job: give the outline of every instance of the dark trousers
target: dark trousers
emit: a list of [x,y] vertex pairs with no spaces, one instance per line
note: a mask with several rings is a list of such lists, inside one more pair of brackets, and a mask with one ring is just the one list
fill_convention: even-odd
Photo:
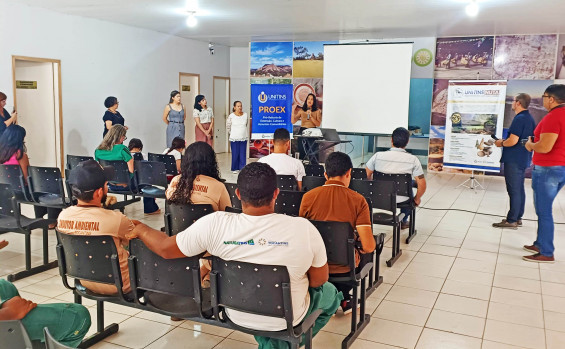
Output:
[[510,163],[504,163],[504,174],[506,186],[510,201],[510,211],[509,209],[506,220],[510,223],[514,223],[521,219],[524,213],[526,196],[525,195],[524,181],[525,177],[525,169],[514,163],[508,162]]
[[247,141],[230,141],[232,156],[231,169],[232,171],[241,170],[246,164],[246,159]]
[[57,219],[62,209],[58,208],[54,208],[34,205],[34,209],[35,217],[37,218],[41,218],[47,213],[48,218],[51,219]]

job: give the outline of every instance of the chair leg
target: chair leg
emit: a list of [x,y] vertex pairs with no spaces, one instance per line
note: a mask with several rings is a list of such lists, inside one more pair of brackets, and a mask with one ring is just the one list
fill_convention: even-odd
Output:
[[409,244],[414,237],[416,236],[417,232],[415,228],[415,223],[416,209],[414,208],[411,212],[410,216],[410,221],[409,234],[406,240],[406,244]]
[[[105,328],[104,327],[104,308],[103,301],[97,301],[97,332],[91,336],[87,338],[83,339],[78,348],[88,348],[93,345],[114,334],[118,332],[119,328],[119,324],[113,323]],[[76,301],[76,295],[75,298]]]
[[[365,314],[366,302],[366,291],[365,293],[366,286],[365,279],[363,278],[360,285],[361,291],[361,296],[359,300],[358,297],[357,286],[354,287],[353,292],[353,303],[351,325],[351,331],[348,335],[342,342],[342,349],[346,349],[350,347],[359,335],[368,324],[370,320],[370,314]],[[359,321],[357,321],[357,305],[360,301],[360,308]]]
[[388,267],[392,267],[392,266],[400,256],[401,256],[402,252],[400,249],[400,232],[401,228],[400,226],[401,222],[397,222],[399,223],[395,225],[393,229],[393,244],[392,257],[386,263]]
[[43,228],[43,264],[48,264],[49,262],[48,240],[48,228]]
[[31,232],[26,232],[25,237],[25,270],[27,271],[31,270]]
[[305,334],[304,344],[306,349],[312,349],[312,333],[313,331],[312,326]]
[[46,228],[43,231],[43,255],[44,263],[38,266],[34,267],[31,266],[31,232],[27,231],[25,233],[25,270],[13,274],[7,275],[7,280],[11,282],[19,280],[24,278],[30,276],[43,272],[50,269],[58,267],[58,260],[49,263],[48,259],[47,236],[48,232]]

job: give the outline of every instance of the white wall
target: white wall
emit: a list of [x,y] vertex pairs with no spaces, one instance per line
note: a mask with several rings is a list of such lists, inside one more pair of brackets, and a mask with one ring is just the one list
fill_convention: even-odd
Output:
[[244,112],[250,115],[251,106],[250,99],[249,69],[250,65],[249,60],[250,59],[249,52],[249,47],[230,47],[230,71],[231,93],[231,97],[230,106],[232,106],[234,101],[238,100],[242,102]]
[[[8,104],[13,105],[12,72],[12,55],[60,59],[62,70],[62,98],[65,152],[71,154],[92,154],[101,140],[103,127],[102,119],[105,109],[103,103],[106,96],[115,95],[120,102],[119,110],[124,117],[129,128],[128,138],[140,138],[144,144],[144,152],[161,152],[165,147],[165,125],[161,119],[163,110],[168,101],[170,91],[179,88],[179,72],[184,72],[200,74],[200,90],[207,98],[209,105],[213,105],[212,75],[228,76],[230,72],[230,50],[226,47],[216,45],[215,56],[209,56],[208,43],[185,39],[165,34],[103,21],[68,15],[12,3],[0,2],[0,30],[2,34],[2,48],[0,52],[0,90],[9,96]],[[191,105],[194,101],[182,101]]]

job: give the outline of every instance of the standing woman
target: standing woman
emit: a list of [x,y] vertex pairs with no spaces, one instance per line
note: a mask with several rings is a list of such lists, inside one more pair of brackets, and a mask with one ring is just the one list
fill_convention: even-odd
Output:
[[166,137],[166,145],[170,146],[174,138],[179,137],[183,139],[185,138],[185,127],[184,122],[186,118],[186,111],[185,107],[181,103],[181,96],[179,91],[173,90],[170,95],[170,99],[169,103],[165,108],[163,115],[163,121],[167,124]]
[[[103,117],[104,126],[103,137],[105,136],[112,126],[118,124],[124,126],[125,121],[121,114],[117,110],[119,103],[116,97],[111,96],[106,98],[104,104],[107,109]],[[125,126],[126,130],[129,128]]]
[[193,115],[196,124],[195,127],[195,136],[196,142],[200,141],[208,143],[211,146],[213,146],[213,135],[214,117],[212,109],[207,106],[207,101],[203,95],[197,95],[195,99]]
[[246,154],[248,135],[248,117],[246,113],[242,112],[242,105],[241,101],[235,101],[233,105],[233,112],[228,116],[227,123],[227,130],[229,134],[229,138],[232,154],[232,159],[231,170],[235,173],[239,172],[246,164]]
[[0,135],[2,134],[7,127],[13,124],[17,124],[17,113],[14,109],[11,115],[9,112],[5,109],[7,97],[7,95],[1,92],[0,93]]

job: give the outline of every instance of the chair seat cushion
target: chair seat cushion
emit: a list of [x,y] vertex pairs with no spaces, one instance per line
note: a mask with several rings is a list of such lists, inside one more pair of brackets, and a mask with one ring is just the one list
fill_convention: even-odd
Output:
[[[51,220],[40,218],[31,219],[24,216],[20,216],[20,223],[23,229],[29,230],[46,227],[50,224],[55,222],[55,220]],[[0,232],[18,232],[19,230],[16,218],[8,216],[0,216]]]
[[165,195],[165,189],[163,189],[153,186],[147,186],[142,188],[141,189],[142,193],[148,195],[152,196],[156,196],[160,197],[160,196],[164,197]]
[[37,197],[38,202],[45,205],[56,205],[65,206],[69,204],[68,200],[63,201],[63,197],[59,195],[55,194],[41,194],[41,195]]
[[[182,318],[200,317],[200,308],[193,298],[177,296],[156,292],[151,292],[147,291],[144,295],[145,301],[151,306],[171,314],[175,314]],[[202,310],[205,316],[211,316],[212,313],[211,308],[210,294],[209,289],[202,289]]]

